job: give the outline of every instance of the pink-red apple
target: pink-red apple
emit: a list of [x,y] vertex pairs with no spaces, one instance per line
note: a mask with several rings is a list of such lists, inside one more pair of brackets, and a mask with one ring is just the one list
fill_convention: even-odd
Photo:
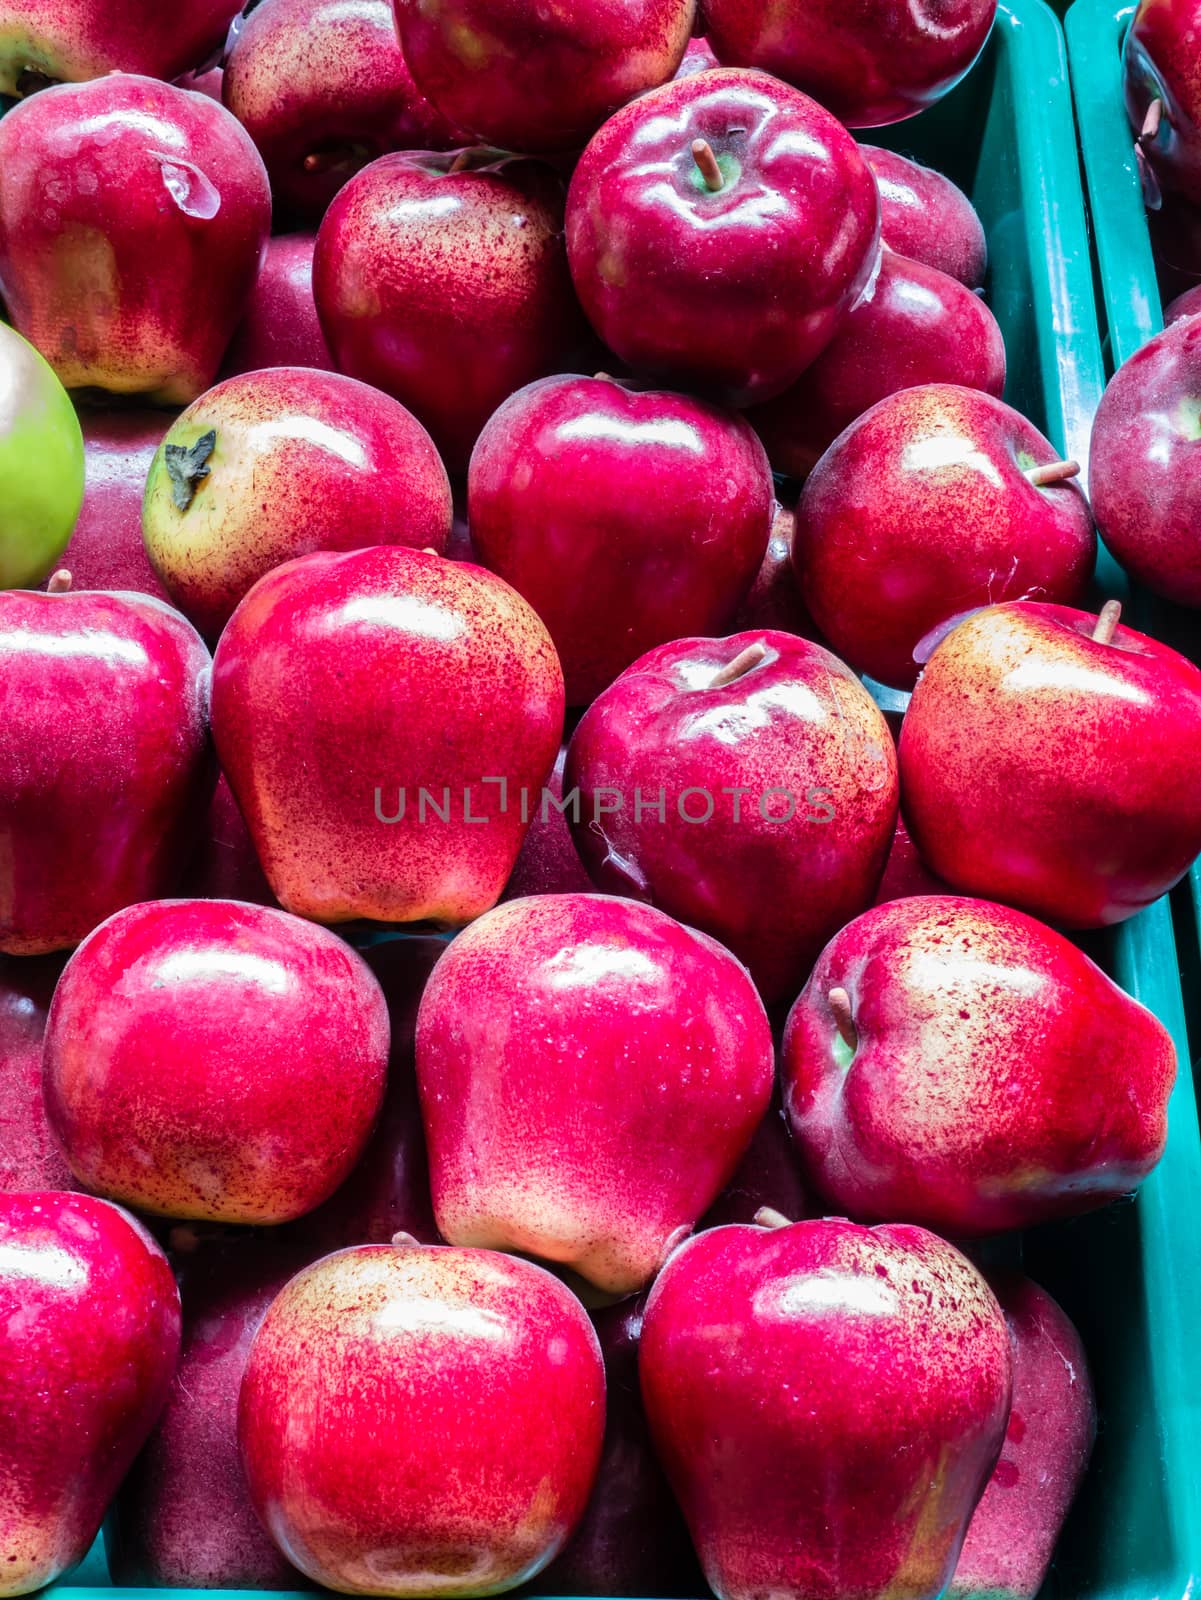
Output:
[[171,422],[171,415],[157,410],[82,409],[81,414],[87,479],[81,511],[58,566],[71,572],[75,590],[137,591],[167,601],[168,594],[149,562],[142,536],[141,509],[149,468]]
[[974,290],[984,285],[987,263],[987,242],[982,223],[966,194],[941,173],[887,149],[863,144],[860,149],[877,181],[881,211],[881,239],[891,250],[945,272]]
[[172,79],[206,61],[222,43],[232,17],[239,9],[239,0],[189,0],[185,6],[164,6],[160,0],[4,0],[0,7],[0,94],[22,96],[59,82],[100,78],[115,71],[144,74],[152,78]]
[[298,366],[332,371],[333,364],[317,314],[312,285],[312,268],[317,235],[300,233],[273,236],[268,242],[263,262],[241,321],[226,352],[221,370],[226,377],[275,367]]
[[76,1184],[51,1135],[42,1097],[42,1048],[48,1009],[62,966],[61,958],[0,957],[0,1194],[37,1190],[71,1190]]

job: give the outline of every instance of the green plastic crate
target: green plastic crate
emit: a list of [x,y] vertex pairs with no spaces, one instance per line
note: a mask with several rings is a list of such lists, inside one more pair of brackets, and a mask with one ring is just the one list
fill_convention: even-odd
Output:
[[[1057,1600],[1185,1597],[1201,1569],[1201,1475],[1194,1463],[1201,1426],[1191,1356],[1194,1330],[1201,1326],[1201,1151],[1169,910],[1165,900],[1087,946],[1122,985],[1159,1015],[1175,1036],[1182,1069],[1171,1107],[1169,1144],[1163,1162],[1135,1199],[1078,1221],[1029,1231],[1002,1246],[1058,1297],[1078,1323],[1091,1353],[1102,1424],[1092,1469],[1065,1533],[1046,1592]],[[1005,334],[1011,371],[1007,394],[1068,454],[1082,456],[1104,378],[1072,125],[1063,32],[1043,0],[1004,0],[990,44],[972,73],[942,104],[908,123],[862,135],[943,169],[970,193],[987,227],[991,256],[989,298]],[[102,1552],[95,1550],[84,1568],[57,1587],[65,1600],[112,1600],[145,1592],[106,1587]],[[1102,586],[1114,586],[1103,565]]]

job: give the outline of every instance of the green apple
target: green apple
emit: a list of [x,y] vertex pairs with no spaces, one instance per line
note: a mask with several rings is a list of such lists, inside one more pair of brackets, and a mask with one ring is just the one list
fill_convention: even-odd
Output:
[[81,507],[84,487],[84,449],[80,426],[70,399],[53,371],[33,346],[7,325],[0,324],[0,590],[34,587],[51,572],[70,538]]

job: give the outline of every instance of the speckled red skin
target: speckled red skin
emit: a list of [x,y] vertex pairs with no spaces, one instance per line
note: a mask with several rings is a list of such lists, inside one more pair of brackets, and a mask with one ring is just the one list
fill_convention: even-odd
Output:
[[[544,814],[540,799],[537,806],[531,806],[531,821],[512,873],[500,898],[502,902],[532,895],[573,893],[592,893],[593,885],[575,847],[565,814],[555,805],[547,804]],[[544,787],[556,802],[562,802],[564,768],[567,746],[563,745]]]
[[[529,821],[521,816],[521,790],[529,790],[531,815],[561,742],[564,702],[561,670],[547,631],[524,600],[498,578],[478,567],[392,546],[305,557],[267,574],[244,600],[222,636],[214,669],[214,731],[219,753],[272,889],[286,908],[321,921],[434,922],[445,927],[466,924],[496,902],[515,863]],[[484,778],[507,778],[507,793]],[[464,791],[470,789],[470,820],[465,820]]]
[[226,352],[221,373],[227,377],[274,367],[299,366],[331,371],[335,368],[317,315],[312,285],[312,268],[316,234],[283,234],[271,238],[243,317]]
[[909,829],[927,865],[957,890],[1009,902],[1059,925],[1085,929],[1122,921],[1177,883],[1201,847],[1201,673],[1171,648],[1120,624],[1108,646],[1091,640],[1095,616],[1064,607],[1024,603],[988,608],[960,624],[933,653],[905,716],[900,746],[902,794]]
[[1049,1567],[1058,1535],[1086,1470],[1096,1430],[1096,1410],[1086,1354],[1076,1328],[1048,1292],[1019,1273],[988,1273],[988,1280],[1004,1312],[1010,1335],[1013,1360],[1013,1397],[1004,1450],[972,1519],[947,1596],[949,1600],[1036,1600]]
[[[470,142],[469,137],[440,114],[417,90],[401,52],[390,0],[263,0],[245,21],[226,60],[222,99],[251,135],[267,166],[277,211],[298,222],[318,223],[334,196],[355,172],[381,155],[398,149],[445,150]],[[305,160],[314,155],[323,162],[316,170],[306,170]]]
[[903,815],[898,814],[893,840],[873,904],[879,905],[916,895],[947,894],[949,887],[926,867],[910,835]]
[[154,404],[185,406],[212,383],[228,340],[243,313],[270,229],[271,203],[266,171],[248,136],[235,119],[209,98],[146,78],[116,73],[93,82],[44,90],[15,108],[0,122],[0,288],[13,323],[46,357],[66,387],[145,396]]
[[44,1091],[50,1124],[76,1176],[86,1187],[153,1214],[234,1223],[280,1223],[302,1216],[332,1194],[362,1154],[383,1100],[389,1043],[388,1011],[380,987],[358,955],[333,934],[274,909],[228,901],[170,900],[129,907],[96,930],[71,958],[54,995],[44,1046]]
[[[148,473],[142,519],[143,534],[150,560],[178,606],[207,638],[216,639],[243,597],[259,578],[285,561],[320,550],[347,550],[379,545],[401,545],[443,553],[451,531],[452,503],[448,476],[429,434],[405,407],[377,390],[340,374],[295,367],[284,367],[230,378],[200,398],[172,425]],[[176,446],[188,448],[210,432],[216,436],[204,476],[185,510],[178,506],[166,452]]]
[[636,391],[606,377],[561,376],[543,379],[512,396],[486,425],[473,452],[468,479],[468,520],[479,559],[522,593],[546,623],[562,662],[569,705],[587,705],[639,656],[670,639],[723,630],[756,576],[766,549],[775,506],[771,471],[763,447],[746,421],[690,397],[661,391]]
[[10,590],[0,595],[0,862],[0,951],[25,956],[69,948],[122,906],[170,892],[176,885],[212,787],[208,721],[211,663],[201,638],[179,613],[149,596],[92,591],[55,595]]
[[708,1581],[720,1600],[836,1600],[888,1594],[935,1600],[949,1580],[967,1523],[1001,1448],[1010,1403],[1011,1361],[1004,1317],[983,1278],[950,1244],[912,1226],[864,1229],[839,1218],[772,1229],[737,1227],[710,1230],[685,1243],[663,1269],[647,1302],[640,1354],[642,1391],[657,1450],[685,1514]]
[[646,1299],[638,1296],[592,1314],[604,1358],[606,1381],[606,1420],[604,1446],[595,1486],[580,1524],[564,1550],[537,1578],[531,1591],[543,1595],[685,1597],[704,1594],[704,1581],[680,1512],[655,1455],[641,1399],[637,1359]]
[[[1135,1189],[1162,1155],[1176,1062],[1171,1038],[1156,1018],[1123,993],[1066,938],[1010,907],[945,895],[909,898],[873,908],[841,931],[824,950],[787,1022],[781,1068],[788,1116],[807,1171],[830,1205],[865,1220],[901,1218],[966,1238],[1085,1212]],[[841,1040],[827,996],[837,986],[849,995],[858,1043],[853,1055]]]
[[1140,133],[1151,100],[1158,97],[1164,105],[1156,138],[1140,141],[1142,152],[1161,189],[1179,194],[1194,204],[1201,201],[1201,77],[1196,44],[1201,13],[1195,0],[1141,0],[1125,40],[1123,52],[1123,84],[1128,118],[1134,134]]
[[1163,310],[1164,327],[1169,327],[1185,317],[1195,315],[1201,311],[1201,283],[1177,295]]
[[45,1191],[0,1196],[0,1547],[5,1557],[0,1573],[0,1596],[31,1594],[80,1562],[92,1544],[113,1495],[166,1400],[181,1341],[179,1295],[166,1257],[138,1222],[107,1202],[83,1195]]
[[795,529],[795,512],[789,507],[777,503],[767,548],[759,572],[734,616],[731,632],[769,629],[779,630],[807,638],[816,638],[815,627],[804,606],[792,566],[791,550]]
[[416,0],[394,0],[401,45],[419,89],[453,122],[484,142],[505,149],[534,153],[578,150],[604,121],[627,102],[674,77],[689,42],[695,18],[695,0],[591,0],[550,7],[533,0],[445,0],[435,7]]
[[308,1575],[341,1592],[391,1596],[474,1596],[503,1592],[535,1575],[562,1547],[584,1510],[600,1457],[605,1411],[604,1371],[597,1338],[582,1307],[565,1285],[530,1263],[486,1251],[425,1247],[367,1246],[330,1256],[293,1280],[269,1310],[252,1347],[241,1396],[239,1433],[253,1504],[282,1550]]
[[[781,633],[759,631],[717,639],[682,639],[645,654],[586,711],[569,745],[564,788],[579,788],[582,802],[572,826],[576,847],[598,888],[644,900],[721,941],[748,967],[766,1003],[792,999],[826,941],[872,900],[892,839],[898,804],[896,750],[883,715],[851,671],[821,646]],[[764,656],[730,684],[711,689],[708,683],[746,649],[762,646]],[[607,789],[616,790],[622,807],[605,815]],[[663,821],[655,807],[661,788],[666,802]]]
[[[876,261],[879,215],[876,185],[851,136],[814,101],[764,74],[714,69],[671,82],[623,109],[596,134],[579,160],[568,191],[567,240],[572,276],[584,310],[600,338],[629,365],[686,387],[703,387],[738,405],[769,397],[790,385],[828,342],[868,282]],[[690,151],[699,137],[729,166],[722,189],[709,192]]]
[[983,286],[987,267],[987,241],[981,221],[966,194],[941,173],[891,151],[871,145],[862,145],[860,150],[876,178],[880,198],[882,242],[893,251],[944,272],[973,289]]
[[724,1189],[700,1220],[698,1230],[735,1223],[750,1224],[761,1209],[770,1208],[791,1220],[797,1220],[809,1214],[810,1204],[801,1178],[799,1157],[792,1140],[778,1092],[774,1090],[771,1103],[738,1167]]
[[210,803],[206,821],[201,827],[199,845],[190,860],[181,885],[181,894],[187,898],[210,899],[230,899],[271,906],[278,905],[260,865],[250,836],[225,776],[220,772]]
[[965,75],[985,44],[995,16],[996,0],[932,0],[923,6],[900,0],[867,0],[851,9],[837,0],[792,0],[766,7],[761,0],[702,0],[703,27],[717,58],[730,66],[757,68],[774,74],[814,97],[849,127],[874,127],[907,118],[939,100]]
[[498,907],[456,938],[435,970],[420,1005],[417,1033],[417,1077],[429,1149],[434,1209],[440,1232],[453,1243],[514,1249],[566,1265],[609,1293],[632,1293],[650,1281],[673,1237],[691,1227],[730,1179],[768,1105],[773,1074],[770,1028],[747,972],[715,942],[647,906],[604,896],[569,895],[526,899]]
[[1090,448],[1089,487],[1098,529],[1108,548],[1137,581],[1177,603],[1201,608],[1201,471],[1196,444],[1201,436],[1201,320],[1186,316],[1153,338],[1118,370],[1105,391],[1095,417]]
[[932,631],[963,612],[999,601],[1035,598],[1073,604],[1082,599],[1095,563],[1096,541],[1087,501],[1074,481],[1036,488],[1023,469],[1059,460],[1058,452],[1024,417],[991,395],[948,384],[931,384],[898,392],[879,402],[840,435],[810,475],[798,503],[794,563],[804,600],[830,647],[853,667],[884,683],[907,689],[915,683],[921,666],[914,653]]
[[336,197],[320,228],[314,264],[314,290],[321,323],[338,368],[399,398],[429,427],[452,473],[465,471],[475,439],[496,407],[524,384],[562,366],[586,335],[570,281],[563,237],[562,181],[541,163],[480,153],[477,163],[451,174],[452,156],[401,154],[381,158],[351,180]]
[[203,63],[222,43],[232,16],[239,10],[239,0],[192,0],[184,7],[164,7],[159,0],[113,0],[97,5],[94,0],[5,0],[0,9],[0,94],[17,93],[16,78],[29,68],[57,81],[98,78],[114,71],[137,73],[169,80]]
[[62,965],[61,958],[17,958],[0,956],[0,1194],[37,1190],[71,1190],[75,1182],[50,1133],[42,1098],[42,1045],[48,1008]]
[[763,441],[776,471],[804,478],[841,432],[877,402],[901,390],[926,383],[952,383],[1000,397],[1004,389],[1006,368],[1004,340],[994,315],[977,295],[945,273],[887,250],[882,253],[879,274],[814,363],[783,394],[747,414]]
[[204,1246],[181,1262],[183,1336],[179,1364],[165,1409],[117,1497],[109,1557],[114,1583],[158,1587],[249,1589],[296,1589],[305,1583],[263,1529],[251,1504],[237,1443],[237,1411],[242,1378],[253,1337],[267,1309],[291,1276],[308,1262],[291,1242],[275,1233]]

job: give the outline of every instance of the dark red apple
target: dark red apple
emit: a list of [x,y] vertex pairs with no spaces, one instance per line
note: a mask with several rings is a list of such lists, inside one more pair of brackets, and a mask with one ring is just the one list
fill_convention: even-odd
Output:
[[531,796],[529,828],[501,899],[507,901],[532,895],[592,892],[593,885],[573,842],[563,802],[563,772],[568,748],[563,745],[539,796]]
[[689,41],[675,75],[678,78],[686,77],[700,71],[705,71],[720,65],[704,35],[694,35]]
[[862,144],[861,151],[877,181],[881,211],[881,237],[884,244],[900,254],[944,272],[975,290],[984,284],[987,265],[987,242],[982,223],[967,195],[941,173],[885,148]]
[[75,1182],[51,1135],[42,1097],[42,1047],[48,1010],[56,982],[62,970],[61,958],[0,957],[0,1194],[39,1190],[71,1190]]
[[227,899],[272,906],[278,904],[264,875],[248,831],[226,777],[219,772],[206,819],[200,829],[200,841],[184,875],[181,892],[186,898]]
[[791,1219],[799,1219],[809,1213],[809,1199],[800,1174],[800,1159],[793,1143],[779,1095],[775,1089],[769,1108],[731,1179],[698,1224],[698,1230],[736,1223],[751,1223],[764,1208]]
[[82,509],[58,566],[71,572],[74,588],[140,592],[167,601],[168,593],[150,565],[142,536],[141,511],[147,473],[172,419],[162,411],[84,409],[80,413],[85,448],[86,482]]
[[317,315],[312,284],[312,268],[316,234],[288,234],[271,237],[243,317],[226,352],[222,369],[225,377],[276,367],[298,366],[332,371],[333,363]]
[[808,638],[816,638],[816,631],[800,596],[799,588],[792,565],[791,553],[795,530],[795,512],[790,507],[777,503],[767,549],[757,575],[736,613],[731,626],[734,632],[773,629]]
[[537,1266],[492,1252],[409,1245],[360,1247],[328,1257],[294,1278],[269,1309],[251,1348],[240,1401],[239,1436],[253,1505],[277,1544],[308,1577],[346,1592],[390,1596],[465,1596],[503,1592],[536,1575],[563,1546],[583,1512],[600,1457],[605,1411],[604,1371],[597,1338],[581,1305],[566,1287]]
[[879,905],[916,895],[946,894],[949,887],[935,876],[925,865],[910,835],[902,813],[898,813],[896,827],[883,874],[873,903]]
[[565,259],[561,179],[542,164],[482,151],[456,155],[400,154],[383,157],[354,177],[337,196],[321,225],[314,262],[314,290],[321,323],[338,368],[401,399],[430,430],[452,472],[465,470],[476,437],[497,406],[521,386],[565,364],[585,335]]
[[868,282],[877,262],[879,207],[875,182],[855,143],[835,119],[808,97],[761,73],[713,69],[678,80],[640,98],[611,118],[589,143],[572,176],[567,209],[568,254],[576,290],[596,333],[624,362],[686,387],[703,386],[740,405],[786,389],[826,345]]
[[185,6],[165,6],[158,0],[16,0],[6,0],[0,12],[0,94],[20,96],[33,93],[52,83],[99,78],[115,71],[145,74],[149,77],[171,79],[206,61],[220,47],[232,17],[239,8],[239,0],[189,0]]
[[148,78],[116,73],[93,82],[44,90],[0,120],[0,289],[14,326],[37,346],[67,387],[137,395],[167,406],[187,404],[209,386],[247,302],[270,228],[271,204],[266,171],[247,134],[230,114],[209,99]]
[[1140,0],[1123,45],[1123,82],[1127,114],[1143,161],[1149,166],[1159,187],[1187,199],[1193,206],[1201,201],[1201,73],[1196,50],[1197,11],[1194,0]]
[[1092,574],[1097,546],[1088,504],[1074,481],[1077,464],[1058,461],[1054,447],[1021,415],[991,395],[945,383],[906,389],[877,403],[836,440],[810,475],[798,503],[794,561],[803,597],[822,635],[851,666],[886,684],[910,688],[918,678],[926,637],[958,614],[993,602],[1032,597],[1073,604],[1081,599]]
[[747,592],[763,560],[775,507],[769,461],[751,427],[740,418],[683,395],[635,390],[605,376],[545,378],[513,395],[486,425],[473,451],[468,480],[468,521],[478,558],[522,593],[547,625],[563,666],[568,704],[586,705],[642,653],[673,638],[722,629]]

